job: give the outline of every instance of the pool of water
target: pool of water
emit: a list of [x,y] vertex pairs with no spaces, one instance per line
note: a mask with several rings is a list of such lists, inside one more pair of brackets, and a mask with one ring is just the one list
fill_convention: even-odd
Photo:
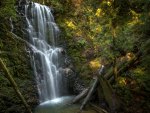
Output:
[[79,105],[70,105],[71,102],[74,97],[75,96],[66,96],[64,97],[58,98],[44,102],[45,103],[42,103],[38,106],[37,107],[35,110],[35,113],[72,113],[78,110],[79,109]]
[[[37,106],[34,113],[78,113],[80,108],[80,104],[70,104],[72,100],[74,97],[75,96],[63,96],[65,97],[58,98],[51,100],[45,102],[40,104],[41,105]],[[84,113],[96,113],[95,111],[88,108],[89,109],[87,109],[81,112]]]

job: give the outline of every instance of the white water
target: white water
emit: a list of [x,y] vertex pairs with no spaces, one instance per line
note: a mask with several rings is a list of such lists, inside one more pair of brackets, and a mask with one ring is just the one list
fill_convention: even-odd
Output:
[[[35,112],[33,113],[77,113],[79,110],[80,106],[76,104],[71,104],[70,106],[70,102],[71,103],[73,98],[75,97],[73,96],[66,96],[64,97],[58,98],[53,100],[47,101],[43,103],[36,107]],[[90,113],[89,111],[88,113]]]
[[25,8],[25,12],[27,25],[27,29],[26,29],[29,35],[29,43],[31,44],[33,51],[32,59],[33,63],[34,71],[36,78],[40,102],[44,102],[61,96],[65,93],[67,92],[66,83],[61,75],[61,73],[59,73],[59,69],[61,64],[60,60],[62,55],[61,54],[61,48],[57,47],[56,48],[58,35],[59,34],[59,30],[57,26],[54,21],[54,18],[49,7],[36,3],[32,3],[32,5],[26,5]]

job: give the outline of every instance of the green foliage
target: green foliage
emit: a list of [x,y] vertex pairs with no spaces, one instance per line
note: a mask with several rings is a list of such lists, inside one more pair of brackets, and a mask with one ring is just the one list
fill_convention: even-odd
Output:
[[9,30],[10,26],[9,20],[10,18],[15,19],[16,18],[16,14],[14,6],[15,2],[14,0],[1,0],[0,3],[0,17],[1,19],[0,24],[1,28],[0,26],[1,37],[2,36],[2,32],[3,33],[8,30]]
[[[88,63],[86,62],[81,62],[81,59],[84,59],[83,61],[91,60],[89,59],[85,59],[86,57],[87,58],[86,54],[82,53],[85,51],[88,51],[92,49],[94,54],[91,55],[92,58],[97,57],[101,57],[106,58],[108,62],[112,62],[114,59],[114,57],[119,57],[123,56],[128,53],[133,52],[137,52],[137,47],[140,48],[142,44],[139,40],[140,39],[141,39],[146,36],[140,34],[145,34],[146,28],[147,28],[147,32],[150,27],[148,25],[150,25],[150,24],[143,24],[148,15],[144,12],[140,13],[136,11],[135,11],[134,7],[136,6],[140,9],[139,5],[143,7],[148,9],[147,5],[144,3],[148,3],[148,1],[142,2],[144,1],[136,0],[131,1],[127,0],[118,0],[110,1],[106,0],[100,1],[89,0],[85,1],[79,0],[80,1],[78,5],[75,5],[79,2],[78,1],[70,0],[58,1],[60,0],[53,0],[49,2],[50,6],[54,8],[55,12],[56,21],[60,27],[62,31],[62,36],[66,38],[65,39],[68,45],[67,48],[69,54],[76,59],[74,62],[78,64],[83,63]],[[113,40],[113,29],[114,29],[116,33],[115,40]],[[145,29],[145,25],[147,25],[147,26]],[[140,29],[144,31],[142,31],[138,30]],[[147,11],[146,9],[144,10]],[[147,37],[149,36],[148,34]]]
[[87,41],[85,39],[81,39],[77,41],[77,46],[82,47],[84,47],[86,45]]
[[15,17],[16,16],[14,7],[15,1],[13,0],[1,0],[0,3],[0,18],[3,19],[7,19],[11,17]]
[[134,80],[135,78],[137,82],[142,90],[144,90],[150,92],[150,85],[149,81],[150,81],[149,73],[147,73],[147,71],[142,67],[137,67],[137,68],[131,71],[132,77],[134,77]]
[[[121,87],[121,86],[117,84],[115,87],[117,90],[117,94],[119,94],[121,98],[126,105],[129,105],[131,102],[133,97],[129,88],[125,86]],[[123,93],[123,97],[122,95]]]
[[[85,80],[89,80],[88,77],[95,74],[95,70],[91,69],[90,65],[89,65],[92,60],[96,59],[104,59],[108,64],[114,62],[117,58],[117,63],[120,63],[121,59],[126,58],[128,53],[132,53],[134,57],[140,51],[140,56],[138,60],[137,59],[138,65],[131,64],[131,69],[127,70],[127,72],[130,70],[130,75],[126,76],[126,72],[122,72],[122,74],[117,76],[123,76],[121,83],[117,82],[115,87],[120,95],[127,106],[133,105],[137,102],[133,97],[132,90],[135,90],[137,92],[149,92],[149,82],[150,77],[149,76],[150,58],[149,51],[150,43],[149,39],[150,35],[150,16],[149,18],[150,10],[150,0],[100,0],[102,1],[96,0],[90,0],[82,1],[79,6],[75,6],[71,1],[74,0],[63,0],[67,2],[65,3],[61,2],[52,0],[53,2],[54,9],[56,9],[55,18],[56,16],[56,21],[60,27],[67,44],[67,49],[68,53],[74,60],[74,65],[76,66],[77,70],[82,76]],[[138,66],[140,66],[140,71],[142,68],[142,73],[138,72]],[[58,4],[62,7],[60,8],[56,6]],[[127,112],[132,112],[132,110],[130,111],[127,110]]]

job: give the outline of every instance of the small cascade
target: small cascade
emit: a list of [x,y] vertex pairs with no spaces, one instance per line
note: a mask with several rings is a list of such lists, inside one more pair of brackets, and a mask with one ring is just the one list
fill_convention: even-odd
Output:
[[51,12],[50,8],[44,5],[41,5],[37,3],[31,3],[33,4],[26,5],[25,8],[25,12],[27,27],[26,29],[28,33],[29,37],[28,41],[31,45],[33,50],[32,57],[34,72],[34,73],[36,77],[37,85],[39,94],[40,102],[44,102],[61,96],[66,94],[67,92],[67,86],[64,77],[62,77],[61,72],[60,74],[59,68],[61,68],[62,60],[63,56],[61,52],[62,50],[63,49],[57,46],[57,41],[59,32],[59,28],[57,26],[54,21],[54,18]]

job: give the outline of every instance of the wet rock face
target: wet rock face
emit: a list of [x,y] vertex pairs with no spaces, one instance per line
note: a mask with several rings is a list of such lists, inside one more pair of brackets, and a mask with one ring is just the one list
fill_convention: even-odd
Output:
[[30,0],[16,0],[16,2],[19,6],[24,5],[28,3],[29,3]]
[[76,74],[71,68],[67,67],[66,68],[62,68],[59,70],[62,74],[67,80],[67,84],[68,86],[69,92],[74,94],[78,94],[84,90],[86,88],[85,85],[81,79],[77,76],[76,75]]

